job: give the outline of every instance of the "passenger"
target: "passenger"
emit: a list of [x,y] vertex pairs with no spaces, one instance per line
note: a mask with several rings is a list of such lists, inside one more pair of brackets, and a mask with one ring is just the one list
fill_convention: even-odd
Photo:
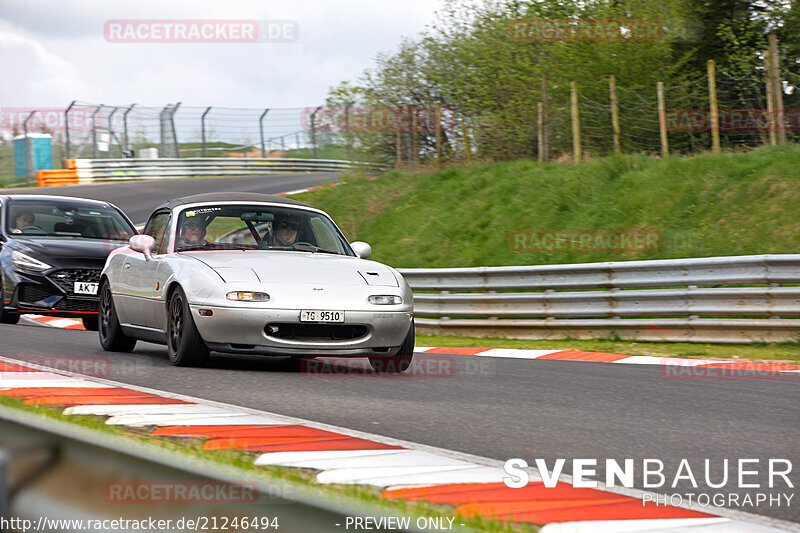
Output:
[[205,240],[206,232],[206,228],[202,221],[196,218],[186,218],[182,224],[176,248],[178,249],[190,247],[202,247],[209,243]]
[[274,223],[274,235],[273,242],[274,246],[285,247],[291,246],[296,240],[298,235],[299,225],[297,218],[290,214],[280,214],[276,216]]
[[19,213],[15,220],[15,227],[11,232],[17,234],[22,232],[23,228],[27,227],[32,226],[35,220],[35,216],[32,212],[24,211]]

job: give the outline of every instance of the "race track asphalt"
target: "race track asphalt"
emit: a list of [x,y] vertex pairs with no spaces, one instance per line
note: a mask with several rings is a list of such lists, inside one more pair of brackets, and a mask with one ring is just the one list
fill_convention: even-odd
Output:
[[[600,477],[605,458],[636,460],[636,487],[642,487],[640,462],[647,457],[664,461],[668,485],[658,493],[744,493],[737,485],[736,459],[759,458],[761,475],[745,480],[761,482],[763,488],[748,491],[792,495],[796,491],[780,484],[768,489],[767,460],[782,457],[797,465],[800,460],[800,392],[797,375],[790,379],[769,378],[732,380],[667,379],[658,365],[623,365],[555,360],[528,360],[421,354],[416,358],[436,357],[436,370],[400,377],[348,374],[342,365],[330,373],[298,372],[281,359],[214,354],[207,368],[177,368],[169,364],[164,347],[140,342],[133,354],[106,353],[100,348],[96,333],[20,325],[0,325],[0,355],[37,362],[55,356],[81,361],[101,359],[111,371],[103,378],[287,415],[500,460],[520,457],[532,464],[535,458],[545,458],[550,466],[556,458],[567,458],[567,474],[573,458],[598,459]],[[704,487],[704,458],[712,460],[711,481],[720,481],[722,458],[730,458],[729,481],[722,489],[694,489],[683,480],[675,490],[669,486],[682,458],[687,459],[700,486]],[[800,504],[793,500],[791,507],[758,507],[735,509],[800,523]],[[793,470],[789,478],[796,487],[800,476]]]

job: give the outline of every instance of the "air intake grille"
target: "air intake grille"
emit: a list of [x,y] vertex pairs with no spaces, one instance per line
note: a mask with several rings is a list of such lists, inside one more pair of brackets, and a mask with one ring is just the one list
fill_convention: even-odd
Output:
[[[331,324],[308,324],[286,323],[274,323],[267,325],[265,330],[268,336],[288,340],[294,340],[301,341],[305,340],[319,342],[332,341],[355,340],[368,334],[368,328],[363,325]],[[273,332],[274,327],[278,331]]]

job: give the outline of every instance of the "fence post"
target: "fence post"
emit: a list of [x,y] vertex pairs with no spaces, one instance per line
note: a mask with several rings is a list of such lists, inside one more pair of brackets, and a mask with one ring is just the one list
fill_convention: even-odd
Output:
[[669,157],[668,139],[666,124],[666,115],[664,95],[664,89],[663,82],[657,82],[658,113],[661,144],[661,153],[662,157]]
[[411,165],[415,168],[418,163],[418,142],[417,119],[417,109],[411,108],[411,155],[410,161]]
[[284,158],[286,157],[285,148],[285,136],[281,136],[280,138],[281,142],[281,157]]
[[544,149],[543,126],[543,102],[537,102],[537,137],[538,161],[543,163],[544,159]]
[[765,84],[767,104],[769,136],[769,144],[773,146],[777,145],[777,137],[775,113],[775,107],[773,95],[772,68],[769,49],[764,51],[764,56]]
[[769,34],[768,39],[772,69],[771,70],[773,86],[773,102],[776,118],[778,143],[782,144],[786,142],[786,127],[785,112],[783,102],[783,92],[781,76],[780,72],[779,53],[777,42],[777,38],[775,34]]
[[572,128],[573,144],[574,162],[579,164],[582,160],[579,116],[578,101],[577,82],[573,81],[570,82],[571,96],[571,110]]
[[107,153],[109,158],[113,158],[113,148],[112,150],[114,136],[113,129],[113,117],[119,108],[118,107],[114,107],[108,118],[108,140]]
[[549,141],[550,129],[548,112],[549,108],[548,103],[549,98],[548,98],[547,75],[543,73],[542,78],[541,90],[542,114],[542,128],[543,138],[542,147],[543,161],[547,161],[549,158]]
[[436,148],[436,152],[437,164],[441,165],[442,161],[441,130],[441,108],[440,103],[436,103],[435,108],[435,126]]
[[207,157],[207,147],[206,128],[205,121],[207,114],[211,111],[212,107],[208,106],[204,111],[201,116],[201,137],[202,157]]
[[345,123],[346,135],[346,152],[348,161],[352,161],[352,152],[350,129],[350,110],[354,102],[352,101],[348,101],[345,108],[346,119]]
[[466,159],[469,162],[471,162],[471,143],[466,118],[462,118],[462,125],[465,145]]
[[263,120],[269,111],[269,108],[266,108],[262,113],[259,118],[259,126],[261,146],[262,158],[266,158],[267,156],[265,144],[264,132],[263,125]]
[[70,159],[71,153],[71,145],[69,127],[69,113],[72,108],[75,104],[77,100],[73,100],[66,109],[64,113],[65,123],[65,151],[66,155],[65,159]]
[[311,117],[312,144],[313,146],[313,159],[317,159],[318,150],[317,146],[316,135],[316,128],[315,119],[316,115],[320,110],[322,106],[318,106],[312,114]]
[[395,167],[399,168],[401,164],[402,154],[400,125],[399,121],[396,121],[396,133],[395,137],[396,149],[396,158]]
[[93,158],[96,159],[98,158],[97,131],[96,130],[96,116],[102,107],[104,105],[102,104],[96,108],[92,115],[92,132],[93,154]]
[[128,126],[128,115],[132,110],[136,104],[135,103],[130,105],[123,115],[123,129],[124,137],[125,151],[129,153],[131,152],[131,144],[129,139]]
[[614,75],[609,76],[609,88],[611,111],[613,144],[614,154],[621,154],[621,140],[619,119],[617,93],[616,86],[616,79]]
[[28,134],[28,121],[35,115],[37,111],[33,110],[23,122],[24,144],[25,172],[26,185],[29,184],[32,169],[34,165],[33,162],[33,155],[30,140]]
[[178,102],[174,107],[171,112],[169,118],[172,134],[173,143],[175,151],[175,157],[180,158],[181,156],[174,119],[175,114],[179,108],[182,102]]
[[707,64],[708,86],[710,110],[710,125],[712,140],[712,153],[720,153],[721,149],[720,144],[719,115],[716,86],[715,73],[715,63],[713,59],[708,59]]

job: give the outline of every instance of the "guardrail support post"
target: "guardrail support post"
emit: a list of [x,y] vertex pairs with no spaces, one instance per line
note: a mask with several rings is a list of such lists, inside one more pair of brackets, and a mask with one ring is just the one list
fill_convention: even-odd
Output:
[[65,111],[64,114],[65,123],[64,121],[65,129],[65,159],[70,159],[71,153],[71,145],[69,127],[69,113],[72,108],[75,104],[77,100],[73,100],[69,105]]
[[262,158],[266,158],[267,156],[266,152],[265,143],[263,124],[263,120],[269,111],[269,107],[262,112],[259,118],[259,124],[260,136],[261,146]]
[[206,115],[211,111],[212,107],[208,106],[201,116],[201,133],[202,153],[202,157],[207,157],[207,149],[206,130],[205,123]]

